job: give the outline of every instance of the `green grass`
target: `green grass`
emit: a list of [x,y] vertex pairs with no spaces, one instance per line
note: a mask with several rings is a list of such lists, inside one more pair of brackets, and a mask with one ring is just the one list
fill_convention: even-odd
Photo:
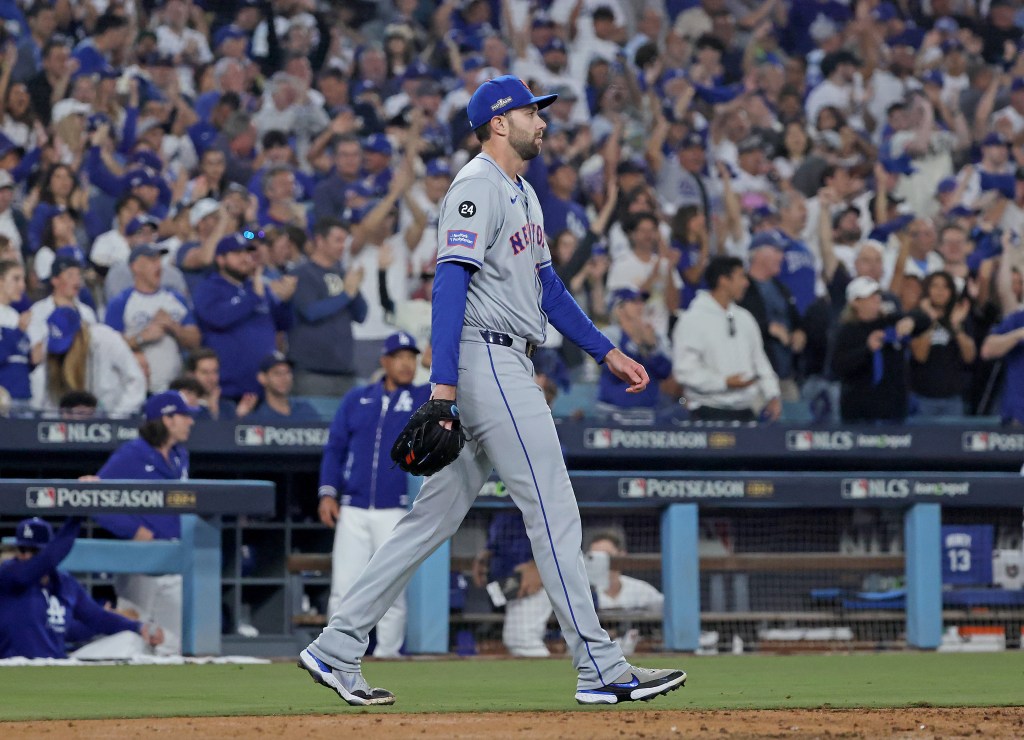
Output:
[[[901,653],[840,655],[652,658],[639,663],[659,667],[681,665],[690,673],[686,687],[650,704],[629,704],[627,708],[700,709],[831,707],[970,706],[1021,705],[1024,701],[1024,656],[1014,651],[994,654],[935,654]],[[229,666],[129,666],[0,668],[0,720],[109,718],[126,717],[299,714],[365,711],[345,706],[336,695],[317,685],[293,664]],[[573,700],[574,674],[568,659],[537,661],[459,660],[369,663],[365,672],[372,685],[383,685],[397,694],[396,706],[371,710],[411,712],[561,710],[580,709]]]

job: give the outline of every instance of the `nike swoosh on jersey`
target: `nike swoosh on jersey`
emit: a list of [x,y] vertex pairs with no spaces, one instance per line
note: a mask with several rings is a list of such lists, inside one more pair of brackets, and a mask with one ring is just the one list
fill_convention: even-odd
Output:
[[517,196],[513,197],[510,198],[511,204],[515,204],[516,203],[518,199],[518,194]]

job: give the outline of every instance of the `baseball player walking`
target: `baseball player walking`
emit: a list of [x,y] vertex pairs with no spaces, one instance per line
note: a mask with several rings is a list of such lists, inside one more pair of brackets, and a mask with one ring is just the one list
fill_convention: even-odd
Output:
[[[432,301],[433,398],[412,416],[392,453],[403,469],[429,475],[411,511],[402,519],[345,596],[322,634],[300,654],[299,663],[318,682],[334,690],[351,705],[394,704],[392,692],[369,686],[359,670],[371,630],[406,585],[420,563],[457,530],[492,469],[496,469],[523,514],[538,568],[578,671],[576,700],[587,705],[650,699],[680,687],[687,677],[683,671],[631,667],[620,648],[599,625],[584,566],[581,521],[550,411],[534,378],[530,357],[545,337],[547,321],[640,393],[650,381],[642,366],[619,351],[597,330],[555,275],[544,233],[542,211],[533,188],[519,176],[525,162],[539,155],[546,124],[538,113],[557,96],[536,96],[515,76],[501,76],[479,86],[466,110],[483,150],[457,174],[440,208],[438,262]],[[467,443],[459,455],[464,432]]]

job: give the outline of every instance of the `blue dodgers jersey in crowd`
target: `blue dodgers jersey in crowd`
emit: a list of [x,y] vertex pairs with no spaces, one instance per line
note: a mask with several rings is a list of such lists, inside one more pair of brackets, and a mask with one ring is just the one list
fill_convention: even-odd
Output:
[[655,408],[660,400],[659,382],[670,376],[672,369],[671,359],[662,347],[658,347],[646,355],[642,355],[638,346],[628,334],[616,326],[606,330],[605,335],[629,357],[642,364],[649,376],[650,382],[646,388],[639,393],[628,393],[629,384],[615,376],[606,364],[602,364],[598,387],[598,401],[622,408]]
[[276,349],[275,334],[278,327],[275,318],[276,301],[268,288],[262,298],[256,295],[250,280],[241,285],[231,283],[218,273],[210,275],[197,286],[193,299],[196,316],[203,335],[204,345],[215,351],[220,359],[220,377],[223,397],[238,398],[245,393],[258,393],[261,389],[256,377],[259,363]]
[[[29,561],[9,560],[0,565],[0,659],[14,657],[39,658],[66,658],[66,642],[70,630],[74,628],[76,633],[111,634],[126,630],[139,631],[140,623],[105,610],[99,606],[73,577],[55,568],[69,553],[80,528],[78,522],[69,522],[58,531],[53,540]],[[43,576],[50,576],[46,585],[40,583]]]
[[[1024,344],[1019,343],[1004,356],[1005,376],[1001,414],[1005,422],[1012,420],[1024,425]],[[1007,334],[1024,326],[1024,309],[1020,309],[1006,317],[991,333],[998,335]]]
[[390,458],[391,448],[410,417],[430,396],[430,385],[400,387],[388,395],[382,382],[355,388],[344,397],[332,422],[321,465],[320,487],[331,486],[337,491],[342,504],[365,508],[393,508],[406,506],[408,476]]
[[[140,438],[125,443],[114,452],[97,474],[100,479],[163,480],[188,480],[189,452],[181,445],[176,445],[169,451],[169,459],[165,459],[157,450]],[[176,515],[160,515],[108,514],[93,516],[94,521],[121,539],[132,539],[139,527],[143,526],[152,531],[155,539],[174,539],[180,537],[180,517]]]
[[782,263],[782,268],[778,278],[789,290],[795,301],[799,313],[802,317],[807,309],[816,298],[815,287],[817,276],[813,254],[803,242],[790,238],[779,232],[784,241],[784,257]]
[[0,305],[0,386],[6,389],[14,399],[26,400],[31,397],[29,374],[31,368],[29,354],[31,347],[29,338],[18,326],[20,316],[18,311],[8,306]]

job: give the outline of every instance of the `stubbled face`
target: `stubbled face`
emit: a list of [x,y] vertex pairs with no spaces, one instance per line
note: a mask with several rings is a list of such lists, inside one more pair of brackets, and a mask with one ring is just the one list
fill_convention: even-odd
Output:
[[196,380],[203,386],[204,390],[208,393],[215,391],[219,386],[219,361],[215,358],[205,358],[197,363],[194,373]]
[[543,134],[547,124],[540,115],[537,106],[532,106],[513,110],[507,116],[509,127],[509,144],[517,154],[524,160],[530,160],[539,155],[542,147]]
[[415,375],[417,367],[418,355],[411,350],[399,350],[381,358],[381,362],[386,378],[396,385],[407,385],[411,383]]

